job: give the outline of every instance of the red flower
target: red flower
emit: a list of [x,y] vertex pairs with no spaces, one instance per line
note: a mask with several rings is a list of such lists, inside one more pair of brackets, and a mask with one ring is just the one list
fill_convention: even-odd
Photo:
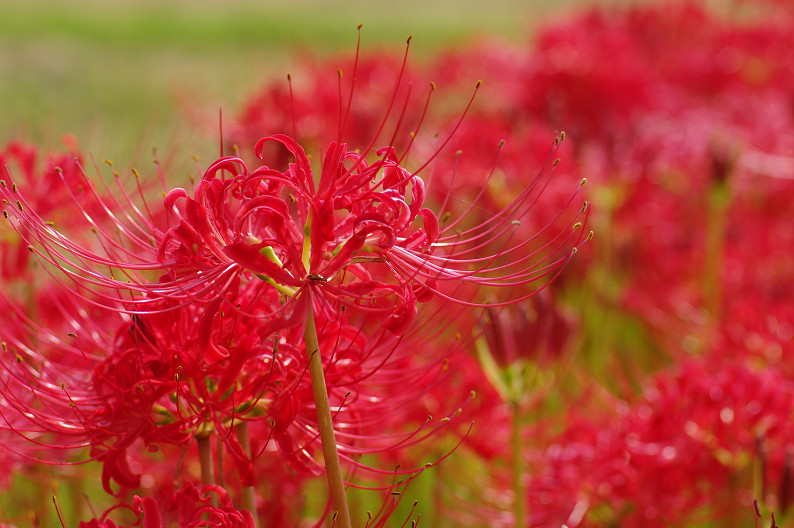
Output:
[[[270,285],[287,299],[283,307],[276,304],[258,311],[262,337],[286,326],[302,324],[309,300],[303,293],[311,290],[320,310],[350,308],[381,316],[383,325],[397,334],[403,333],[416,315],[416,303],[438,295],[445,299],[481,307],[464,285],[503,289],[509,293],[500,303],[515,302],[535,293],[523,286],[555,277],[587,237],[577,213],[556,235],[528,236],[516,230],[543,190],[541,183],[552,170],[551,156],[521,194],[479,224],[466,226],[465,214],[477,207],[477,198],[458,219],[440,225],[437,215],[424,206],[425,185],[418,174],[441,153],[446,141],[417,170],[408,170],[391,146],[378,150],[374,162],[334,141],[324,153],[319,178],[315,177],[309,158],[295,140],[284,135],[273,135],[258,142],[257,153],[271,140],[281,144],[296,158],[283,173],[265,166],[249,171],[242,159],[224,156],[209,167],[191,198],[184,189],[173,189],[164,200],[167,212],[177,215],[166,232],[159,229],[147,206],[137,207],[125,193],[130,211],[123,214],[139,223],[128,226],[119,221],[118,202],[109,204],[94,195],[107,218],[97,218],[80,205],[86,220],[95,228],[102,249],[80,245],[45,222],[15,189],[3,184],[0,191],[9,203],[19,205],[7,211],[18,231],[39,248],[34,250],[42,260],[62,270],[78,288],[96,291],[94,302],[107,303],[122,311],[139,314],[163,309],[160,299],[167,298],[174,302],[167,309],[194,302],[206,303],[198,329],[207,362],[217,362],[228,355],[206,339],[223,297],[239,280]],[[156,283],[147,272],[159,271],[161,275]],[[121,301],[117,292],[130,292]]]
[[[83,185],[83,176],[78,167],[79,152],[74,144],[70,145],[71,152],[48,155],[43,163],[37,147],[13,141],[0,151],[0,174],[12,169],[17,178],[8,178],[12,185],[18,185],[30,190],[37,210],[48,217],[49,221],[56,222],[61,226],[70,226],[74,217],[71,210],[71,200],[82,200],[85,196]],[[10,233],[5,227],[0,227],[0,278],[6,281],[22,278],[28,274],[28,265],[31,256],[24,242]]]
[[[138,516],[136,526],[140,524],[143,528],[164,528],[177,522],[179,527],[186,528],[211,527],[220,528],[254,528],[255,524],[252,514],[246,510],[241,511],[234,508],[231,498],[224,488],[216,485],[205,485],[200,489],[195,486],[186,487],[176,491],[168,497],[159,500],[152,497],[134,496],[131,506],[120,505],[131,510]],[[115,506],[100,518],[80,523],[79,528],[119,528],[117,524],[108,518],[109,514],[120,506]],[[217,497],[219,503],[216,507],[212,505],[213,494]]]

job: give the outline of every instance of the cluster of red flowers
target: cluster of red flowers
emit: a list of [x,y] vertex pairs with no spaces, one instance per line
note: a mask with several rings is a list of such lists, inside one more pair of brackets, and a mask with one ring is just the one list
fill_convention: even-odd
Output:
[[[684,2],[592,10],[541,30],[532,46],[479,43],[415,67],[397,59],[357,52],[353,60],[310,62],[285,80],[266,85],[225,128],[224,155],[208,166],[193,187],[167,189],[160,163],[154,178],[114,176],[110,186],[75,147],[37,166],[35,148],[13,143],[0,153],[4,223],[0,227],[2,286],[0,330],[0,443],[7,466],[36,483],[43,463],[101,465],[101,486],[114,503],[82,526],[259,526],[350,525],[343,488],[373,488],[384,492],[378,508],[352,508],[353,525],[383,526],[392,518],[438,526],[669,526],[751,522],[755,508],[784,519],[791,503],[794,322],[791,193],[794,189],[794,12],[782,2],[766,2],[748,23]],[[451,93],[481,77],[472,100]],[[405,509],[399,499],[411,495],[433,499]],[[600,238],[573,260],[594,227]],[[579,196],[586,179],[597,208]],[[326,475],[331,498],[319,482]]]
[[[316,475],[326,474],[330,495],[327,508],[309,513],[319,524],[329,514],[342,526],[350,526],[345,484],[384,490],[386,499],[366,525],[382,526],[398,503],[403,488],[455,448],[431,449],[433,459],[411,448],[454,422],[470,391],[442,385],[474,338],[446,328],[463,317],[462,308],[498,307],[530,298],[558,275],[589,236],[584,227],[589,210],[577,196],[583,182],[567,179],[567,199],[543,212],[537,205],[553,174],[561,138],[547,137],[545,158],[510,175],[527,188],[515,195],[498,197],[486,192],[498,164],[479,170],[482,192],[469,197],[454,191],[457,155],[447,153],[458,130],[471,105],[459,107],[453,120],[428,112],[435,85],[417,102],[412,97],[404,62],[385,91],[382,79],[365,87],[355,81],[385,64],[356,54],[349,87],[340,85],[336,114],[328,115],[328,104],[302,109],[302,100],[323,101],[324,93],[294,94],[289,98],[294,137],[266,122],[234,128],[259,131],[257,138],[242,138],[259,161],[223,155],[204,170],[194,188],[154,189],[165,170],[157,163],[158,176],[148,179],[134,170],[132,183],[113,170],[114,185],[89,175],[79,154],[42,174],[32,161],[36,149],[11,145],[7,156],[21,162],[5,164],[0,185],[4,206],[3,240],[21,257],[4,271],[10,281],[29,278],[38,267],[34,288],[2,289],[2,362],[1,441],[17,467],[30,473],[43,461],[59,464],[100,463],[102,489],[120,502],[85,525],[110,527],[137,521],[153,527],[178,520],[183,525],[241,526],[297,524],[302,512],[301,490],[311,489]],[[335,127],[337,136],[301,135],[301,115]],[[305,149],[321,151],[320,163],[313,164]],[[469,425],[451,433],[460,441]],[[293,501],[278,489],[293,487]],[[412,469],[399,466],[418,457]]]
[[[527,526],[652,526],[749,525],[754,515],[753,503],[785,520],[791,504],[791,353],[794,343],[790,288],[794,281],[790,195],[794,188],[794,112],[792,92],[794,13],[785,5],[763,6],[751,22],[738,22],[688,2],[620,9],[596,9],[540,31],[535,48],[502,54],[500,49],[483,49],[445,59],[446,71],[463,72],[479,61],[493,65],[500,95],[488,110],[528,126],[537,121],[568,131],[573,151],[564,159],[593,183],[591,191],[598,206],[593,222],[599,237],[582,274],[572,268],[551,288],[562,311],[578,310],[579,327],[565,344],[549,325],[541,343],[521,336],[527,330],[544,335],[536,323],[499,317],[495,330],[510,320],[515,329],[508,345],[491,339],[485,371],[503,401],[513,404],[509,390],[517,372],[528,372],[536,379],[524,408],[522,440],[535,446],[519,460],[510,451],[510,411],[500,419],[503,451],[494,454],[491,445],[469,442],[479,456],[527,467],[524,485],[511,488],[503,471],[495,471],[490,486],[502,489],[471,524],[513,526],[517,517],[500,518],[494,511],[511,506],[510,493],[524,493]],[[502,358],[524,344],[531,344],[526,357],[505,368]],[[557,363],[543,368],[549,341],[564,351]],[[555,385],[546,389],[536,369],[545,370]],[[498,425],[489,421],[489,439]]]

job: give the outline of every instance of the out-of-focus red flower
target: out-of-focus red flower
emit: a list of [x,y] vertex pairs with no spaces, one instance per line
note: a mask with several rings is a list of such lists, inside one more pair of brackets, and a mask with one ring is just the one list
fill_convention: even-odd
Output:
[[[84,199],[86,191],[83,184],[84,177],[79,169],[79,159],[81,155],[74,144],[70,145],[73,150],[68,153],[49,154],[43,161],[37,147],[19,142],[10,142],[0,153],[0,178],[7,178],[11,170],[16,177],[8,179],[11,184],[29,188],[37,209],[52,222],[64,227],[71,226],[75,216],[69,212],[71,201]],[[28,264],[31,256],[26,243],[5,227],[0,227],[0,277],[5,281],[22,278],[29,274]]]
[[[616,414],[598,419],[569,417],[568,429],[547,448],[540,473],[533,477],[528,496],[530,513],[538,526],[589,526],[594,519],[609,519],[623,526],[667,526],[684,522],[695,514],[708,519],[721,519],[733,513],[721,509],[719,505],[738,502],[753,496],[749,480],[736,481],[736,486],[726,488],[725,483],[747,471],[751,463],[765,465],[766,491],[773,499],[782,479],[785,454],[789,447],[792,384],[770,369],[757,369],[747,364],[713,357],[688,361],[679,367],[662,372],[651,379],[641,398],[634,402],[618,404]],[[758,453],[759,437],[765,445],[764,453]],[[749,501],[741,508],[753,508]]]
[[[145,528],[164,528],[178,522],[178,526],[186,528],[210,527],[217,528],[253,528],[255,524],[252,514],[246,510],[240,511],[235,508],[229,495],[224,488],[216,485],[206,485],[201,487],[189,486],[176,491],[169,496],[161,498],[134,496],[131,505],[127,506],[139,518],[133,525]],[[102,518],[80,523],[80,528],[119,528],[116,524],[108,517],[118,506],[105,513]],[[219,503],[216,507],[212,505],[213,495]]]
[[557,358],[563,353],[566,343],[573,333],[574,323],[571,319],[559,306],[555,305],[549,292],[543,291],[528,301],[509,308],[490,311],[484,332],[490,353],[499,366],[504,367],[521,360],[544,365]]
[[[415,129],[421,116],[422,108],[416,98],[425,96],[412,89],[417,76],[409,66],[389,53],[369,51],[352,58],[307,60],[299,65],[299,69],[289,76],[289,83],[277,82],[266,84],[247,100],[242,110],[227,127],[227,142],[247,150],[263,136],[281,133],[290,134],[310,153],[314,154],[332,142],[345,142],[353,150],[366,148],[375,137],[381,135],[379,141],[402,151],[410,141],[408,131]],[[272,144],[265,144],[259,154],[268,166],[280,170],[285,170],[289,162],[288,152]],[[403,133],[387,136],[385,133],[401,129]],[[246,151],[241,156],[247,160],[252,159]],[[349,105],[349,98],[355,98],[355,104]],[[385,111],[394,106],[395,112]]]

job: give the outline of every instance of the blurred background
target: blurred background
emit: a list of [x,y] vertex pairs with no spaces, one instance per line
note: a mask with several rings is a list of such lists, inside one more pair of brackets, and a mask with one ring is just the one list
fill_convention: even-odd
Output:
[[[289,72],[290,58],[303,53],[320,54],[354,50],[357,23],[364,23],[363,41],[366,48],[381,47],[399,55],[406,35],[413,35],[412,61],[481,37],[497,35],[512,42],[529,42],[535,28],[591,5],[624,7],[648,0],[489,0],[410,0],[391,2],[301,0],[290,2],[239,0],[221,3],[205,0],[141,0],[133,2],[38,0],[3,0],[0,28],[0,140],[4,144],[13,138],[37,143],[46,149],[60,146],[62,133],[73,133],[85,148],[102,157],[129,158],[131,141],[148,152],[154,144],[165,148],[175,141],[196,141],[185,111],[216,115],[218,106],[235,112],[242,100],[265,81]],[[701,0],[712,8],[734,3],[723,0]]]
[[495,0],[487,3],[473,0],[429,2],[418,0],[390,3],[359,1],[331,2],[308,0],[293,2],[267,2],[244,0],[223,3],[195,0],[116,2],[85,0],[79,2],[3,0],[0,29],[0,143],[22,139],[40,144],[45,150],[60,147],[62,133],[74,133],[83,149],[125,165],[142,154],[131,152],[131,144],[147,155],[154,144],[163,149],[187,143],[191,149],[202,149],[200,135],[191,134],[192,119],[214,119],[221,105],[231,114],[262,81],[284,76],[290,69],[290,58],[300,54],[353,53],[358,22],[364,24],[363,39],[365,48],[380,47],[395,55],[401,53],[406,36],[413,35],[411,60],[420,60],[433,52],[486,35],[497,35],[514,42],[522,42],[539,23],[583,5],[582,0]]

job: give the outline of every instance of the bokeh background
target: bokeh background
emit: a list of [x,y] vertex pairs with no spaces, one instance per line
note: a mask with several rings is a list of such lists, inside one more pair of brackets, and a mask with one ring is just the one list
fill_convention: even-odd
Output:
[[363,43],[366,48],[380,47],[399,55],[407,35],[413,35],[411,60],[419,61],[431,54],[477,38],[498,36],[513,42],[522,42],[542,21],[571,11],[584,3],[576,0],[548,1],[498,0],[485,3],[473,0],[383,2],[302,0],[291,2],[240,0],[224,3],[202,0],[112,2],[85,0],[79,2],[3,0],[0,29],[0,142],[23,138],[51,148],[59,146],[61,133],[73,133],[87,151],[123,164],[155,145],[162,150],[177,142],[199,149],[203,140],[191,133],[195,119],[215,119],[219,106],[235,113],[242,99],[266,81],[285,76],[290,70],[290,59],[302,54],[320,55],[354,50],[357,23],[364,23]]

